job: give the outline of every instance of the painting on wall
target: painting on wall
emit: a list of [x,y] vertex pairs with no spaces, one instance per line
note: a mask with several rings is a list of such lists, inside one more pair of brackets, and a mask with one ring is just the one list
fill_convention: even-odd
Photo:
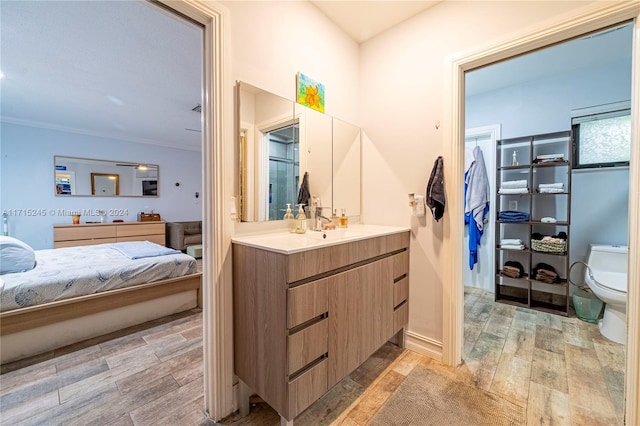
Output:
[[297,73],[297,102],[302,105],[306,106],[323,113],[325,109],[325,90],[324,85],[315,81],[302,73]]

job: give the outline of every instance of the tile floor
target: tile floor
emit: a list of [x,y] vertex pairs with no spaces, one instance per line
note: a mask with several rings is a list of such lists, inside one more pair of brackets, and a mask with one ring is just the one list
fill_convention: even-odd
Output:
[[[526,408],[528,425],[622,425],[624,369],[624,348],[601,337],[596,326],[571,318],[566,318],[493,302],[493,294],[467,288],[465,292],[465,333],[464,364],[457,368],[451,368],[408,350],[404,351],[391,344],[385,345],[358,369],[338,384],[296,419],[295,425],[365,425],[418,364],[444,372],[453,379],[465,381]],[[0,423],[10,425],[87,425],[212,425],[203,412],[202,353],[202,316],[198,309],[99,339],[95,339],[21,363],[4,365],[0,377]],[[235,414],[219,423],[226,425],[279,425],[279,415],[258,398],[254,398],[250,415],[242,419]]]
[[479,387],[517,403],[527,405],[527,424],[564,424],[587,425],[595,424],[610,425],[623,424],[624,398],[624,369],[625,355],[624,346],[610,341],[600,335],[597,325],[584,322],[574,317],[565,317],[494,302],[492,293],[469,287],[465,287],[464,365],[460,369],[467,369],[473,380]]

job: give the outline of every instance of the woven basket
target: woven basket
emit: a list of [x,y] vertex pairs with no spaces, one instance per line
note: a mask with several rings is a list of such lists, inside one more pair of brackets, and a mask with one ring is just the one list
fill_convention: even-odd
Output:
[[535,251],[542,252],[558,254],[562,254],[566,253],[567,244],[566,241],[549,241],[535,240],[531,240],[531,249]]

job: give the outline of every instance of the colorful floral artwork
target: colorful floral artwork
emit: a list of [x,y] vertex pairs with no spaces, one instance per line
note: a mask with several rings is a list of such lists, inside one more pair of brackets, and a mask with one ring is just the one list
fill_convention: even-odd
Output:
[[297,73],[297,102],[300,104],[324,113],[325,105],[325,90],[324,85],[313,80],[301,73]]

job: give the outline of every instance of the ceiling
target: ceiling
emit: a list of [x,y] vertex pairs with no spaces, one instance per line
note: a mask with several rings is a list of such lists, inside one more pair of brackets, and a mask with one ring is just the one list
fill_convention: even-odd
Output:
[[412,0],[408,1],[398,0],[361,1],[309,0],[332,21],[355,41],[361,43],[437,4],[444,0]]
[[20,1],[2,1],[0,31],[2,56],[0,66],[4,76],[1,81],[1,109],[3,121],[119,139],[199,150],[201,146],[201,114],[192,110],[201,100],[201,85],[202,29],[146,1]]
[[[0,21],[1,61],[1,121],[137,142],[199,150],[201,146],[201,113],[191,110],[201,102],[202,29],[146,1],[63,1],[2,1]],[[468,73],[466,84],[467,96],[533,80],[576,69],[622,60],[631,61],[631,27],[572,41]],[[357,41],[363,41],[434,5],[438,1],[329,1],[309,0]]]

